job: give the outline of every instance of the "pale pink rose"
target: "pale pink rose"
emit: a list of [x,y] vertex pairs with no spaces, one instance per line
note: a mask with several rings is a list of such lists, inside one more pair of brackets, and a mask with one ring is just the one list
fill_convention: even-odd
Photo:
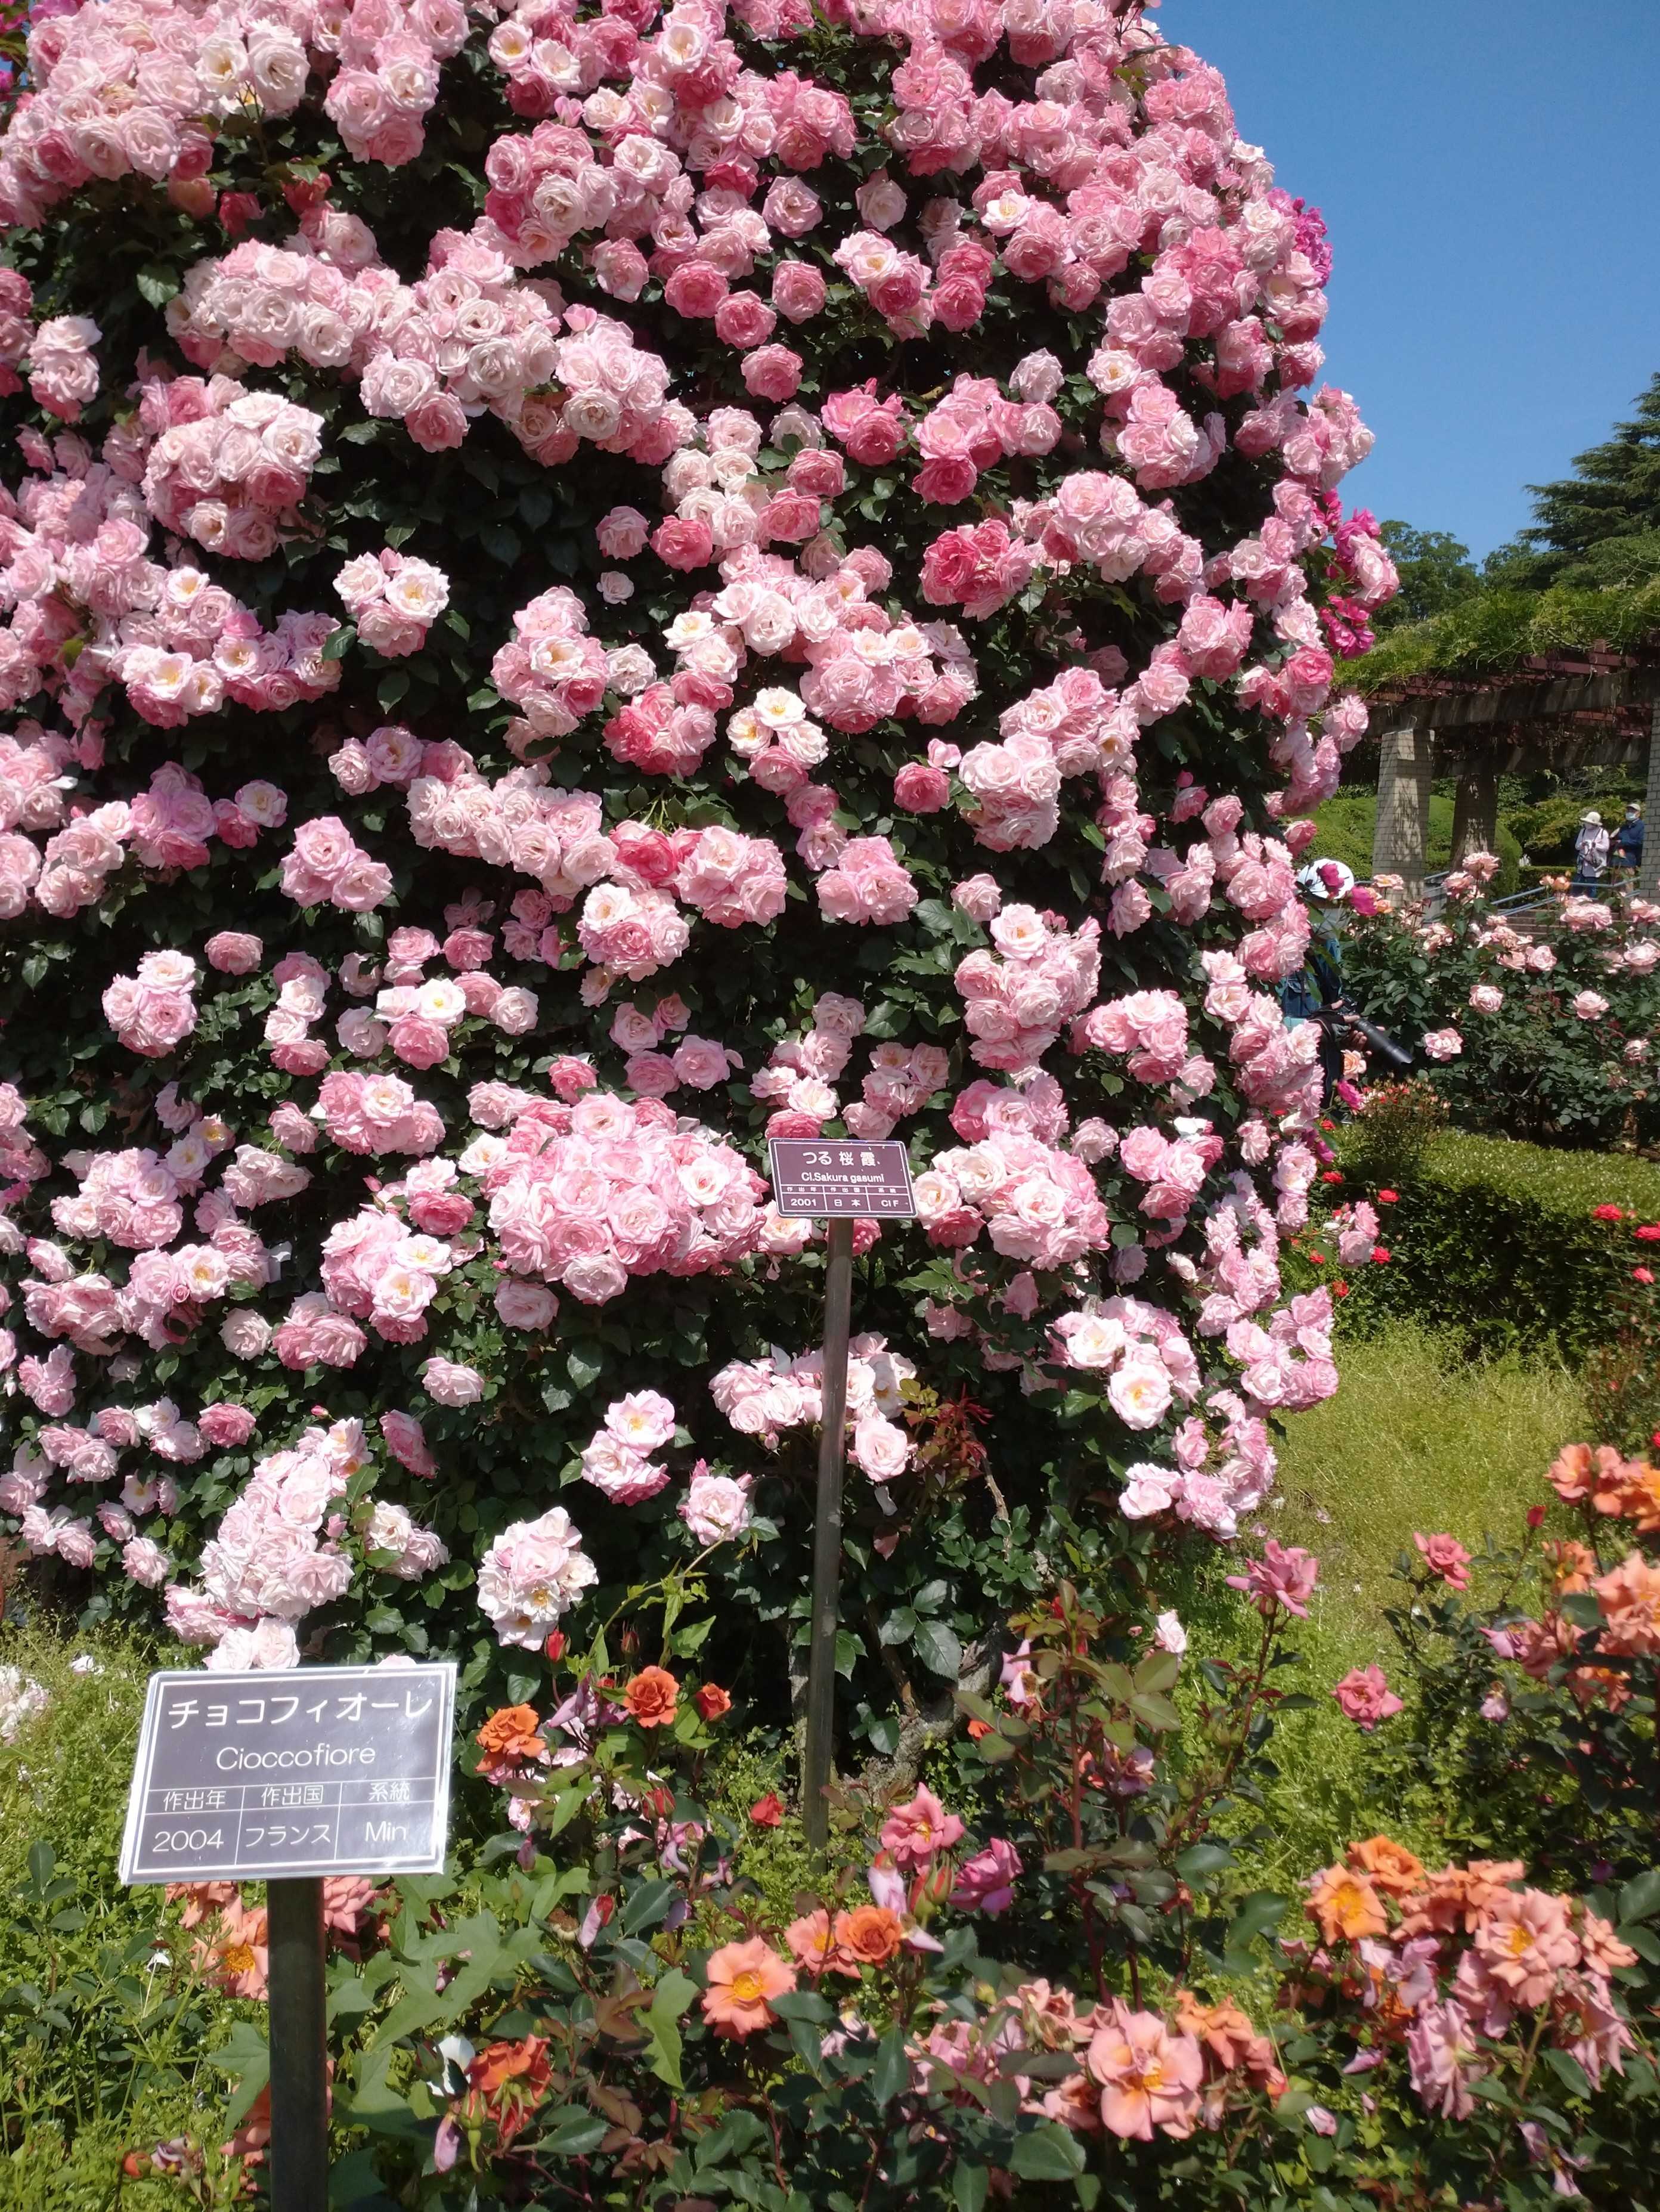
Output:
[[235,975],[250,973],[259,965],[264,952],[261,940],[256,936],[241,932],[221,931],[210,939],[204,948],[204,956],[210,967],[218,972]]
[[229,1449],[240,1447],[254,1433],[255,1416],[250,1408],[228,1401],[219,1401],[204,1407],[197,1419],[196,1425],[207,1442],[220,1449]]
[[557,1301],[545,1287],[508,1276],[498,1284],[494,1302],[497,1314],[505,1327],[528,1331],[543,1331],[550,1325],[557,1311]]
[[475,1368],[435,1355],[428,1359],[421,1372],[427,1395],[437,1403],[454,1407],[477,1402],[483,1397],[483,1378]]

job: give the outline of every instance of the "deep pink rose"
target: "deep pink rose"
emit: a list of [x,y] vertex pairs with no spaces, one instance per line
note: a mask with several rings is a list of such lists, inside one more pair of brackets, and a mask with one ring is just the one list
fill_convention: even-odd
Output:
[[906,763],[895,778],[894,796],[896,806],[921,815],[936,812],[946,807],[950,797],[949,778],[943,770],[925,762],[915,761]]
[[650,544],[666,566],[686,572],[708,565],[714,554],[713,534],[708,524],[696,519],[672,517],[666,519],[653,533]]

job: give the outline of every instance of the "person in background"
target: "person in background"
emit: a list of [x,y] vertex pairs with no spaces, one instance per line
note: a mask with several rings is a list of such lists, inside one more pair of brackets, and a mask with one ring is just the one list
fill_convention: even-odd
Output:
[[[1279,985],[1279,999],[1288,1030],[1341,1006],[1343,999],[1342,955],[1335,914],[1356,890],[1353,872],[1340,861],[1326,859],[1313,861],[1298,873],[1296,884],[1310,904],[1311,930],[1304,966]],[[1320,1058],[1328,1101],[1343,1071],[1342,1038],[1335,1025],[1322,1023]]]
[[1594,890],[1608,862],[1610,840],[1607,829],[1602,824],[1600,812],[1592,808],[1584,813],[1575,841],[1576,868],[1574,888],[1583,892]]
[[1610,842],[1610,859],[1615,875],[1624,878],[1634,876],[1640,867],[1644,848],[1645,827],[1641,806],[1633,800],[1626,807],[1624,818],[1613,834]]

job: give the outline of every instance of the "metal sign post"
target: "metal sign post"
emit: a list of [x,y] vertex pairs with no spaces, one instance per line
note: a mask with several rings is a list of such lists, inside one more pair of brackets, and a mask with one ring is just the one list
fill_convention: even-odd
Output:
[[816,1500],[807,1701],[802,1777],[803,1820],[808,1842],[815,1850],[825,1847],[829,1834],[829,1801],[834,1749],[834,1691],[838,1625],[854,1222],[860,1218],[910,1218],[915,1214],[905,1146],[897,1142],[773,1139],[769,1149],[775,1201],[781,1215],[827,1220],[827,1259],[822,1384],[822,1424]]
[[324,1909],[321,1876],[272,1880],[268,1886],[268,2027],[271,2124],[271,2202],[274,2212],[326,2212],[328,2189],[328,2110]]
[[327,2212],[328,2106],[323,1880],[325,1875],[441,1874],[445,1863],[457,1665],[445,1662],[409,1667],[318,1667],[240,1673],[173,1670],[150,1676],[120,1857],[120,1878],[128,1884],[234,1879],[267,1881],[272,2212]]

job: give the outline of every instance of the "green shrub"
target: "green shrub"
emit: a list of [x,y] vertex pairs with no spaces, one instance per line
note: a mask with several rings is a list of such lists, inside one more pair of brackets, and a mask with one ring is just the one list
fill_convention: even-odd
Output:
[[[1359,1272],[1342,1310],[1350,1332],[1368,1334],[1385,1320],[1414,1319],[1427,1328],[1453,1332],[1472,1352],[1557,1353],[1578,1364],[1631,1328],[1634,1298],[1652,1304],[1652,1294],[1633,1285],[1630,1270],[1645,1249],[1630,1242],[1632,1223],[1660,1220],[1660,1167],[1644,1160],[1553,1150],[1500,1138],[1445,1131],[1429,1139],[1420,1173],[1402,1182],[1393,1200],[1379,1206],[1381,1238],[1390,1261]],[[1340,1158],[1358,1179],[1367,1170],[1363,1136],[1352,1127],[1340,1139]],[[1616,1224],[1596,1220],[1593,1209],[1617,1206],[1626,1218]],[[1364,1194],[1357,1186],[1331,1187],[1345,1198]]]
[[[157,2206],[179,2198],[163,2184],[126,2184],[119,2170],[125,2149],[213,2126],[227,2084],[206,2057],[234,2016],[233,2007],[201,1986],[160,1888],[123,1889],[115,1878],[126,1790],[151,1653],[139,1640],[112,1633],[70,1640],[55,1621],[0,1627],[0,1665],[16,1668],[47,1694],[45,1711],[21,1721],[10,1743],[0,1742],[0,2212]],[[77,1657],[97,1671],[75,1672]]]

